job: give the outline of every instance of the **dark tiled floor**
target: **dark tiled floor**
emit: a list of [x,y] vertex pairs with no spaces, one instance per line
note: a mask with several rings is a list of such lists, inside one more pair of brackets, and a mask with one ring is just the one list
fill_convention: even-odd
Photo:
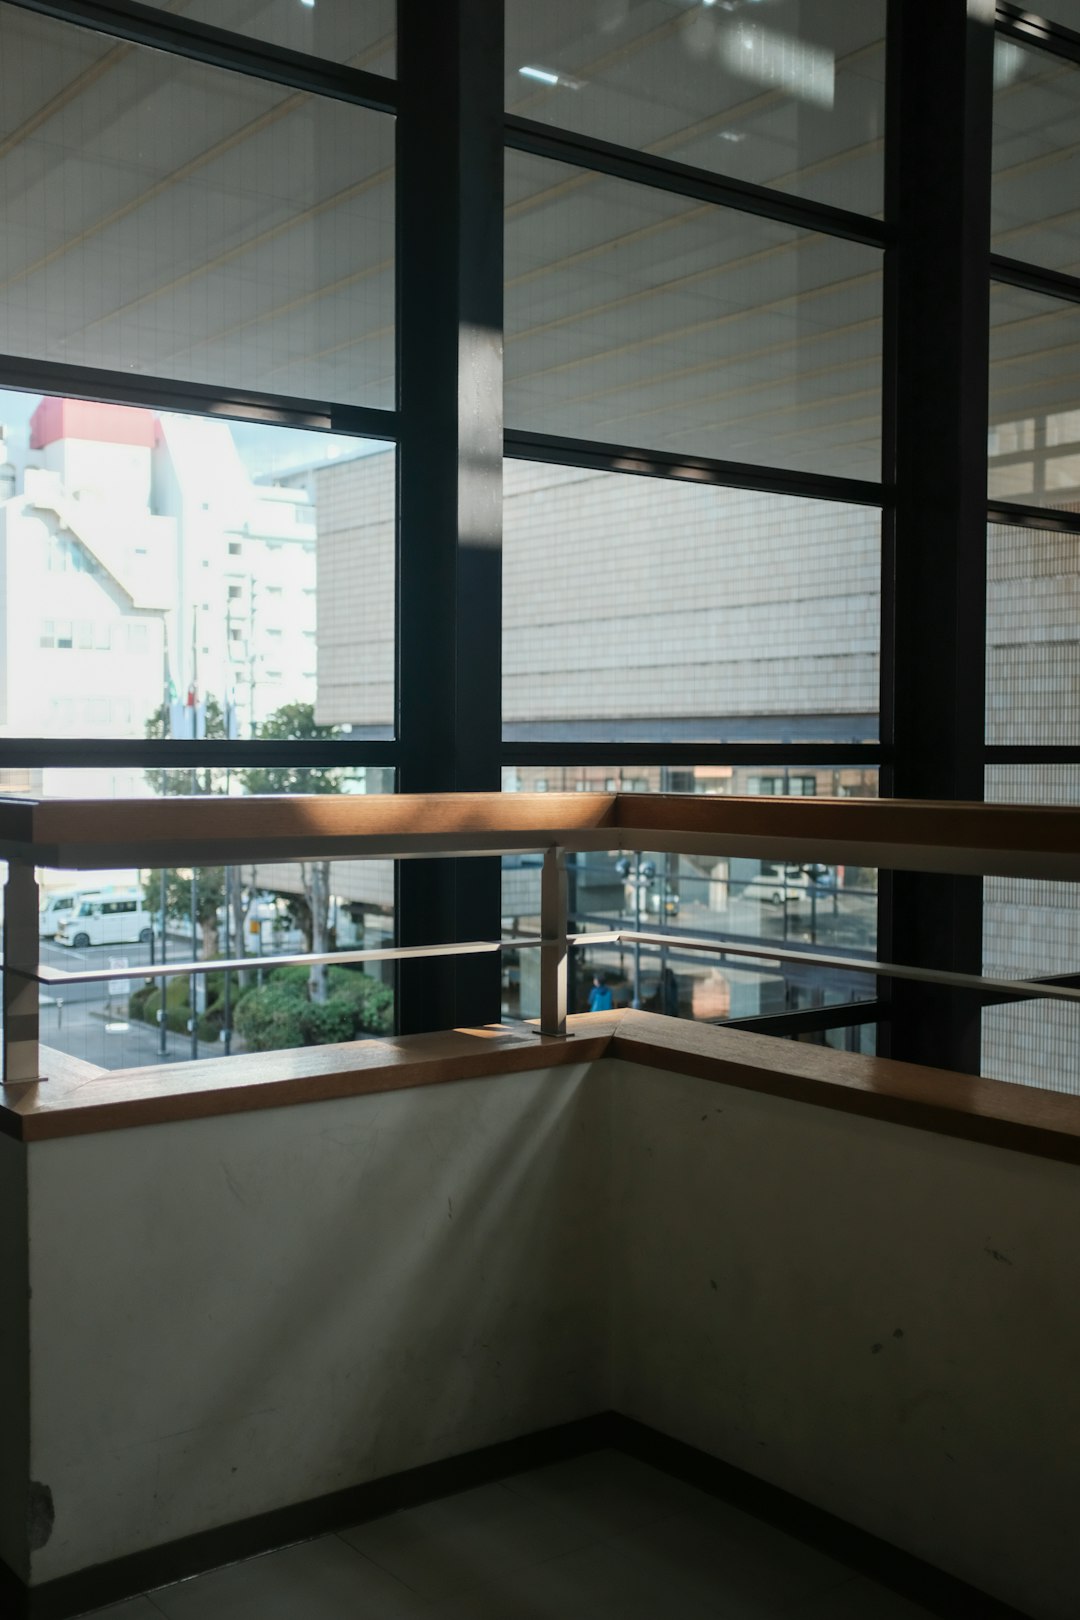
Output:
[[325,1620],[655,1620],[921,1620],[927,1611],[858,1576],[841,1565],[747,1515],[621,1453],[603,1451],[526,1473],[197,1577],[96,1613],[95,1620]]

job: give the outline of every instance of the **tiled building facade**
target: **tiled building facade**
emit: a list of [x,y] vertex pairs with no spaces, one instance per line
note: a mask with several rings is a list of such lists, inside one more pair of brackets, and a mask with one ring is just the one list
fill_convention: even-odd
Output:
[[[505,464],[503,698],[508,737],[604,741],[632,737],[793,742],[865,740],[877,735],[880,543],[878,513],[852,506],[514,461]],[[318,472],[319,718],[327,723],[378,728],[390,719],[392,677],[394,457],[391,452],[338,462]],[[1071,536],[991,527],[988,632],[988,740],[1068,740],[1080,647],[1075,631],[1080,565]],[[984,920],[985,972],[1009,976],[1072,971],[1080,954],[1080,900],[1071,886],[988,880]],[[795,772],[709,768],[698,772],[561,770],[554,765],[518,772],[512,786],[845,794],[875,792],[874,773],[809,768]],[[1037,1069],[1040,1085],[1075,1090],[1080,1032],[1072,1007],[1031,1001],[984,1012],[984,1069],[1017,1081]],[[1020,802],[1076,802],[1077,772],[1045,766],[996,768],[989,773],[987,797]]]

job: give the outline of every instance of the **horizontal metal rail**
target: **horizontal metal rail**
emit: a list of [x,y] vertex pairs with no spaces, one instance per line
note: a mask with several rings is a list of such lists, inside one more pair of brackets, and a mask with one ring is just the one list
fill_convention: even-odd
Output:
[[[1048,999],[1080,1004],[1080,988],[1036,980],[1006,979],[904,965],[867,958],[747,943],[714,937],[621,929],[568,934],[564,943],[576,947],[643,944],[678,954],[712,954],[737,959],[746,958],[765,967],[788,962],[941,985],[1015,999]],[[289,966],[333,965],[457,956],[543,948],[555,942],[541,935],[407,947],[382,947],[355,951],[310,953],[157,963],[70,972],[41,963],[36,969],[10,964],[4,970],[26,980],[53,987],[82,983],[146,980],[223,971],[248,971]]]
[[662,946],[671,951],[704,952],[765,962],[797,961],[804,964],[843,969],[883,977],[935,984],[1020,999],[1046,999],[1080,1003],[1080,990],[1035,980],[1003,979],[936,969],[921,968],[870,959],[762,946],[758,947],[706,938],[634,931],[619,931],[619,942]]
[[[273,955],[249,955],[240,958],[176,961],[72,972],[44,964],[32,969],[14,964],[6,965],[4,971],[49,986],[183,976],[221,971],[250,971],[291,966],[334,965],[490,953],[523,949],[537,949],[550,942],[535,935],[488,941],[470,941],[408,947],[383,947],[352,951]],[[569,945],[619,942],[620,935],[613,931],[570,934],[566,940]]]

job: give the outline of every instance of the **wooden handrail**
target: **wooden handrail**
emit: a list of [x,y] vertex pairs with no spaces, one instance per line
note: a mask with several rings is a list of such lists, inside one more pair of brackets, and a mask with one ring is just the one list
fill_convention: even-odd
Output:
[[1080,1097],[645,1013],[627,1010],[571,1017],[569,1042],[539,1040],[535,1028],[499,1026],[272,1052],[110,1072],[55,1051],[45,1052],[51,1084],[9,1091],[0,1100],[0,1132],[30,1142],[311,1103],[400,1089],[516,1074],[565,1065],[586,1065],[607,1057],[1004,1148],[1080,1164]]
[[627,794],[497,794],[289,796],[228,798],[219,796],[134,800],[6,800],[0,804],[0,856],[44,866],[84,869],[135,866],[263,863],[270,860],[484,855],[542,850],[556,845],[568,851],[635,849],[853,864],[876,868],[1080,880],[1080,811],[1062,808],[898,800],[845,800]]
[[[592,850],[654,850],[921,871],[1080,880],[1080,814],[1069,809],[895,800],[825,800],[622,794],[497,794],[367,796],[199,797],[109,801],[8,801],[0,804],[0,855],[10,860],[6,896],[2,1082],[7,1086],[40,1082],[36,865],[89,870],[122,866],[250,864],[280,860],[486,856],[536,850],[542,853],[540,963],[542,1034],[565,1035],[568,975],[566,854]],[[503,947],[502,941],[414,946],[402,954],[448,954]],[[868,963],[867,970],[893,977],[948,978],[919,967]],[[982,982],[965,976],[966,989]]]

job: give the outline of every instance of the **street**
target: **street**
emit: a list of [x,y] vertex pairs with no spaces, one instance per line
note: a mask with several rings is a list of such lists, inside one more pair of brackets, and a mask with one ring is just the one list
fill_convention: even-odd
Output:
[[[127,1013],[128,995],[143,982],[138,977],[111,991],[107,983],[77,983],[54,989],[42,987],[40,999],[40,1044],[63,1051],[109,1070],[189,1060],[192,1056],[190,1035],[166,1032],[166,1052],[161,1054],[159,1029],[129,1019]],[[43,940],[39,948],[42,964],[71,971],[107,968],[111,960],[126,959],[130,967],[147,964],[149,977],[150,947],[143,944],[107,945],[78,950]],[[223,1056],[220,1043],[198,1042],[198,1057]],[[181,959],[180,943],[171,946],[169,953],[173,959]]]
[[[787,941],[794,946],[826,948],[852,954],[873,955],[876,947],[877,917],[877,892],[869,888],[846,889],[790,899],[785,905],[736,894],[728,898],[725,885],[711,884],[682,876],[678,882],[679,908],[674,914],[660,915],[654,907],[641,908],[642,931],[704,936],[722,934],[745,942],[770,943]],[[634,913],[630,907],[594,909],[585,905],[577,912],[580,920],[599,927],[635,927]]]
[[748,940],[752,938],[767,942],[786,940],[794,944],[823,946],[872,956],[876,945],[877,917],[877,893],[867,889],[842,889],[837,893],[828,892],[778,905],[760,899],[735,896],[724,909],[713,908],[685,894],[677,919],[668,919],[669,926],[682,932],[706,934],[720,932]]

